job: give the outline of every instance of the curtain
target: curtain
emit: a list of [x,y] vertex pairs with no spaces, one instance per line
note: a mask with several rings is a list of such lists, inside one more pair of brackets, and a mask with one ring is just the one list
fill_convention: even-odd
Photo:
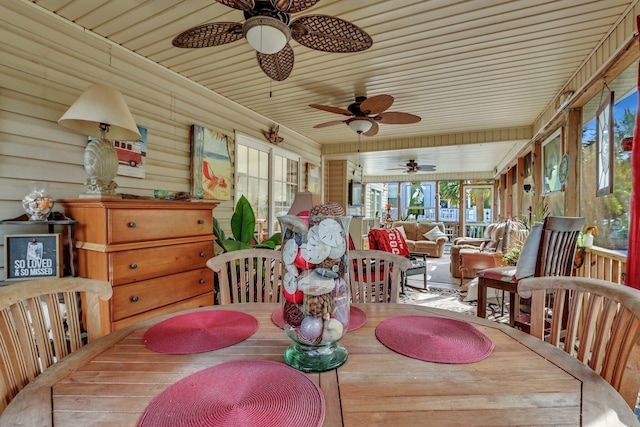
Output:
[[[640,190],[640,109],[636,112],[636,125],[634,133],[631,157],[632,181],[632,190],[630,200],[630,218],[628,242],[627,271],[626,284],[640,290]],[[640,94],[640,62],[639,65],[639,73],[638,88]],[[637,16],[637,23],[639,29],[640,27],[640,16]],[[640,107],[640,95],[637,102]]]

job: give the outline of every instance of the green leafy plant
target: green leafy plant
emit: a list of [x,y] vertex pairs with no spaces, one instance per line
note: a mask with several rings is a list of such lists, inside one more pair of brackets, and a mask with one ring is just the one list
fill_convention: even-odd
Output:
[[515,247],[504,253],[501,255],[503,260],[505,264],[512,266],[516,265],[520,255],[521,250],[519,247]]
[[241,196],[237,203],[230,222],[233,238],[227,238],[215,217],[214,220],[213,231],[218,245],[226,252],[238,250],[257,248],[263,248],[276,249],[282,242],[281,233],[276,233],[264,241],[257,243],[257,238],[255,234],[255,227],[256,221],[253,209],[250,203],[245,196]]

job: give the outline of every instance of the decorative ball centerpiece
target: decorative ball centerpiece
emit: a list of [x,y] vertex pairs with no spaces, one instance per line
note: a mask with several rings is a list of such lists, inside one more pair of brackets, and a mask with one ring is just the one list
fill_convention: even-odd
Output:
[[286,349],[284,355],[286,363],[295,368],[305,372],[320,372],[330,370],[342,365],[347,359],[348,353],[344,346],[338,342],[346,333],[349,322],[349,281],[346,265],[348,258],[348,230],[351,217],[345,216],[342,207],[334,203],[316,205],[310,210],[297,215],[289,215],[278,217],[283,237],[282,248],[282,256],[285,267],[283,282],[283,316],[284,330],[293,341],[292,345]]

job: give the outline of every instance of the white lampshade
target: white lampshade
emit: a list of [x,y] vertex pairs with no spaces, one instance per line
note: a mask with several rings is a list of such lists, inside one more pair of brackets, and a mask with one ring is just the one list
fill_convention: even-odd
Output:
[[131,140],[138,140],[141,136],[122,94],[118,91],[107,86],[96,84],[87,88],[58,121],[60,125],[84,135],[98,137],[87,144],[84,155],[84,166],[89,178],[85,184],[88,190],[82,197],[120,197],[114,192],[118,185],[113,180],[117,173],[119,164],[116,150],[110,141],[106,139],[107,132],[111,139],[124,141]]
[[272,17],[260,16],[256,16],[247,19],[243,27],[244,35],[250,45],[257,51],[264,54],[273,54],[278,52],[283,49],[290,39],[291,35],[289,27],[281,21]]
[[368,119],[362,118],[354,118],[348,122],[348,126],[354,131],[359,134],[365,133],[366,132],[371,129],[372,125],[372,124]]
[[318,205],[322,203],[320,194],[313,193],[309,192],[298,192],[291,207],[288,212],[288,215],[296,215],[301,212],[305,211],[309,211],[312,207]]
[[116,140],[133,141],[138,140],[141,136],[122,94],[115,89],[99,84],[94,84],[85,90],[58,121],[59,124],[80,134],[97,137],[103,136],[100,127],[101,122],[109,126],[108,132],[109,139]]

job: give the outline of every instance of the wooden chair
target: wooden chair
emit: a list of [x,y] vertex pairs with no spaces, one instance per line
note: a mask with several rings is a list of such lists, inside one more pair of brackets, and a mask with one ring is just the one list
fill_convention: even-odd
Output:
[[[602,280],[577,277],[536,277],[521,280],[518,284],[518,292],[522,297],[531,298],[531,313],[530,334],[542,339],[572,355],[595,371],[613,386],[624,398],[632,410],[635,409],[640,383],[640,291],[630,287]],[[547,312],[551,312],[550,329],[546,335],[544,326]]]
[[[107,301],[113,293],[109,282],[76,277],[51,278],[23,281],[0,287],[0,369],[1,378],[0,389],[0,413],[4,410],[11,400],[30,382],[52,365],[90,341],[99,337],[101,329],[98,306],[99,299]],[[81,305],[78,293],[82,294]]]
[[[534,277],[549,276],[569,276],[572,272],[578,237],[584,223],[585,219],[581,217],[557,217],[549,216],[544,221],[535,264]],[[516,317],[519,313],[519,298],[517,294],[517,286],[519,280],[516,276],[517,268],[508,266],[485,269],[478,272],[478,296],[477,317],[486,317],[486,310],[487,288],[493,288],[509,292],[510,301],[509,312],[509,324],[514,327]]]
[[281,251],[277,250],[259,248],[255,249],[238,250],[224,253],[209,259],[206,264],[216,275],[219,288],[218,299],[219,304],[246,303],[263,303],[280,301],[282,278],[282,264]]
[[351,300],[355,303],[398,303],[399,291],[402,274],[411,266],[411,262],[408,258],[385,251],[375,250],[349,250],[349,257]]

